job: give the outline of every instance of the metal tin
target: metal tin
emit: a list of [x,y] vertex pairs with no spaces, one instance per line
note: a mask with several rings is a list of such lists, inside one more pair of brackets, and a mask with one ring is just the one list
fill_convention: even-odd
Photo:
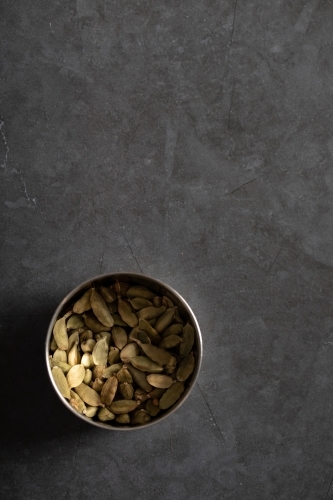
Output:
[[[61,302],[55,311],[52,318],[47,332],[45,348],[47,370],[53,387],[63,404],[77,417],[90,424],[103,429],[115,431],[132,431],[149,427],[162,421],[179,409],[191,393],[199,374],[202,358],[202,338],[199,325],[193,312],[190,307],[181,295],[168,285],[156,279],[143,274],[121,272],[117,273],[102,274],[82,283],[69,293]],[[54,324],[56,320],[68,307],[68,305],[74,302],[89,288],[93,285],[104,285],[116,280],[145,286],[153,291],[158,295],[164,295],[168,297],[178,306],[180,314],[185,320],[189,320],[195,331],[196,365],[190,381],[181,397],[169,410],[153,419],[149,423],[137,426],[117,426],[113,425],[111,420],[109,424],[88,419],[74,410],[67,401],[61,394],[56,386],[52,376],[49,360],[49,348]]]

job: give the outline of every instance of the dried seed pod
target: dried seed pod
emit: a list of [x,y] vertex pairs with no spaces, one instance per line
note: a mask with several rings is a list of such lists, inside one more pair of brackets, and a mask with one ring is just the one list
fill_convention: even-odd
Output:
[[102,408],[98,411],[97,415],[98,419],[103,422],[113,420],[115,417],[115,415],[110,411],[106,408]]
[[113,401],[109,407],[112,412],[116,414],[118,414],[129,413],[137,408],[138,404],[136,401],[130,400],[119,400],[117,401]]
[[108,361],[109,365],[111,365],[117,363],[120,359],[120,353],[119,348],[111,346],[109,352],[108,357]]
[[149,395],[147,392],[140,388],[137,388],[134,392],[134,398],[135,400],[140,402],[141,403],[149,399],[150,396]]
[[94,367],[94,363],[92,355],[89,353],[84,353],[81,359],[81,364],[87,369],[93,368]]
[[90,406],[86,405],[86,410],[83,411],[83,413],[86,417],[90,418],[94,417],[97,413],[99,409],[99,407],[97,406]]
[[174,308],[169,308],[165,310],[165,311],[162,315],[158,317],[156,322],[154,326],[154,329],[159,333],[161,333],[171,324],[177,308],[173,307]]
[[108,356],[109,348],[107,343],[107,339],[108,338],[104,337],[96,343],[93,349],[92,354],[95,365],[106,365]]
[[102,379],[98,378],[96,378],[90,385],[92,389],[99,393],[101,393],[102,390],[105,383]]
[[91,289],[88,289],[83,295],[74,305],[73,308],[73,312],[77,314],[81,314],[86,311],[87,311],[91,308],[90,299],[91,293]]
[[164,389],[154,388],[149,394],[149,398],[153,400],[159,400],[163,395],[166,391],[166,389]]
[[56,321],[56,322],[53,329],[53,333],[55,341],[59,349],[66,350],[67,350],[68,346],[68,338],[66,326],[66,320],[65,316]]
[[181,357],[185,357],[189,354],[193,347],[194,341],[194,328],[188,323],[184,326],[183,331],[183,341],[179,349],[179,353]]
[[131,364],[136,368],[142,371],[148,372],[151,373],[159,373],[163,371],[163,367],[153,361],[147,357],[143,356],[136,356],[131,359]]
[[87,340],[92,339],[93,339],[93,332],[90,330],[88,329],[86,330],[80,334],[79,335],[79,342],[81,343]]
[[163,333],[162,337],[165,338],[168,336],[173,335],[179,335],[181,334],[183,330],[183,326],[180,324],[173,324],[167,328],[166,329]]
[[161,398],[159,403],[159,407],[164,410],[169,408],[174,405],[184,391],[185,387],[184,388],[184,383],[180,382],[175,382],[164,394]]
[[148,335],[145,331],[140,330],[139,327],[134,327],[129,336],[129,342],[132,342],[138,339],[141,343],[146,344],[151,344],[151,341]]
[[122,363],[115,363],[117,364],[112,364],[112,365],[106,368],[104,368],[102,375],[103,378],[107,378],[114,374],[118,373],[121,369],[122,369],[123,365]]
[[127,290],[131,287],[130,286],[129,284],[124,282],[119,282],[118,279],[114,285],[112,285],[112,288],[115,292],[117,296],[117,298],[122,297],[126,297]]
[[124,399],[131,400],[133,399],[134,391],[133,386],[130,384],[126,382],[122,382],[124,383],[120,383],[119,389],[121,394]]
[[131,305],[135,310],[139,310],[153,305],[154,304],[146,299],[139,297],[133,299],[129,299],[129,301]]
[[85,369],[83,365],[82,364],[79,364],[72,366],[67,375],[67,382],[70,389],[74,388],[81,384],[82,383],[85,376]]
[[110,330],[112,328],[106,326],[99,321],[98,320],[92,313],[85,313],[83,315],[86,326],[94,333],[98,333]]
[[140,351],[139,346],[135,343],[132,343],[128,344],[122,349],[120,353],[120,357],[123,363],[129,363],[131,358],[139,355]]
[[106,338],[108,347],[110,347],[110,345],[112,341],[111,333],[109,332],[100,332],[99,334],[101,339],[102,338]]
[[71,367],[69,364],[60,361],[56,361],[51,358],[50,361],[50,367],[52,368],[56,366],[60,368],[63,372],[65,374],[67,374]]
[[155,318],[156,318],[166,311],[165,305],[158,308],[152,306],[140,310],[139,312],[138,310],[137,316],[139,319],[142,318],[148,320]]
[[105,369],[105,365],[95,365],[92,369],[93,376],[93,380],[95,380],[97,378],[102,378],[103,373]]
[[107,301],[107,306],[110,312],[113,316],[115,322],[114,314],[118,312],[118,309],[117,300],[113,301],[115,302],[109,303]]
[[159,344],[161,342],[161,338],[157,331],[150,325],[148,321],[140,317],[139,322],[139,326],[140,330],[145,331],[153,343]]
[[93,350],[96,344],[96,341],[93,339],[88,339],[88,340],[81,343],[81,350],[85,353],[91,353]]
[[118,386],[118,380],[116,376],[112,374],[107,380],[104,384],[101,393],[101,400],[107,407],[111,404],[115,397]]
[[150,399],[146,402],[145,409],[150,416],[153,417],[157,416],[157,415],[160,411],[160,410],[159,406],[154,404],[153,400]]
[[195,364],[195,360],[192,352],[186,356],[181,362],[178,368],[177,373],[177,377],[178,381],[183,382],[188,379],[188,378],[193,372]]
[[148,383],[146,379],[146,375],[143,371],[139,370],[133,366],[129,365],[128,364],[127,368],[129,372],[130,372],[135,383],[141,388],[145,391],[148,392],[152,390],[152,386]]
[[75,391],[85,403],[91,406],[104,406],[104,405],[101,401],[99,394],[94,390],[90,387],[83,383],[81,384],[75,388]]
[[116,294],[113,289],[108,287],[102,286],[100,286],[99,289],[101,295],[106,303],[111,303],[115,301],[116,301],[117,297]]
[[52,335],[50,346],[50,350],[53,352],[57,350],[58,348],[58,346],[55,340],[54,335]]
[[164,304],[162,302],[162,297],[158,296],[156,296],[153,298],[153,302],[154,303],[150,304],[157,308],[163,306]]
[[122,327],[118,326],[113,326],[112,331],[112,338],[116,347],[120,350],[127,344],[128,339],[126,331]]
[[77,330],[76,330],[72,332],[68,339],[68,340],[67,357],[69,353],[74,345],[79,343],[79,334]]
[[130,417],[128,413],[126,413],[117,415],[116,414],[115,421],[121,424],[129,424],[130,422]]
[[118,301],[118,311],[121,318],[128,326],[134,327],[138,324],[138,320],[137,316],[133,313],[131,307],[129,303],[119,298]]
[[126,365],[121,368],[121,369],[117,374],[117,378],[120,383],[126,382],[132,384],[133,382],[132,376],[128,369],[127,365]]
[[70,399],[70,389],[67,382],[66,378],[62,370],[58,366],[54,366],[52,369],[52,375],[56,385],[62,396],[66,398],[66,399]]
[[69,330],[78,329],[84,327],[85,325],[83,317],[81,315],[77,315],[75,314],[69,318],[66,325],[68,331]]
[[140,345],[140,347],[146,356],[150,357],[149,358],[157,363],[162,366],[165,365],[172,364],[174,363],[174,359],[171,354],[162,348],[155,346],[147,344],[142,344],[139,340],[135,341]]
[[132,298],[140,297],[149,300],[153,299],[156,294],[147,288],[143,286],[137,285],[133,286],[132,286],[127,290],[126,295],[127,297]]
[[167,389],[173,384],[173,379],[170,377],[165,375],[157,374],[151,374],[146,377],[146,378],[149,384],[156,388]]
[[163,305],[167,308],[171,308],[175,306],[172,300],[166,296],[163,296],[162,299],[162,305]]
[[177,346],[183,342],[183,338],[177,335],[170,335],[162,339],[161,344],[160,342],[159,347],[166,349],[170,349]]
[[147,423],[151,420],[151,418],[147,411],[143,409],[137,410],[139,411],[134,412],[133,416],[131,416],[131,424],[134,425],[141,425]]
[[122,320],[121,316],[118,313],[114,313],[116,314],[113,314],[114,324],[116,326],[127,327],[129,326],[126,322]]
[[59,349],[58,349],[54,352],[53,356],[53,360],[56,361],[60,361],[66,363],[67,363],[67,355],[66,351]]
[[83,413],[86,409],[86,405],[85,404],[82,400],[74,391],[70,390],[70,397],[69,402],[70,404],[78,413],[83,414]]
[[91,299],[90,297],[91,305],[92,309],[95,315],[100,322],[107,327],[112,327],[114,323],[113,318],[107,306],[105,301],[101,295],[93,287],[91,294]]
[[86,369],[85,371],[85,375],[83,381],[86,385],[89,385],[91,383],[92,379],[92,371],[90,369]]
[[80,364],[81,360],[81,357],[78,348],[78,342],[75,342],[68,354],[68,364],[72,366],[79,364]]
[[180,317],[178,313],[176,313],[173,320],[174,322],[182,325],[183,326],[185,325],[185,321]]

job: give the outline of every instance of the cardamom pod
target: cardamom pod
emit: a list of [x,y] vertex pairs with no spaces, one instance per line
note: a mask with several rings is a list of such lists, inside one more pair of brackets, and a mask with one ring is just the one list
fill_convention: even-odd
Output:
[[194,342],[194,328],[187,322],[183,329],[183,341],[179,349],[179,353],[181,357],[184,357],[188,355],[192,349]]
[[137,356],[130,359],[131,363],[135,368],[136,368],[142,371],[148,372],[151,373],[159,373],[163,371],[163,367],[153,361],[147,357],[143,356]]
[[93,333],[92,331],[87,329],[88,330],[86,330],[80,334],[79,335],[79,339],[80,343],[81,343],[87,340],[92,339],[93,339]]
[[162,297],[158,296],[155,296],[153,299],[153,303],[150,305],[152,305],[157,308],[158,307],[160,307],[165,304],[162,303]]
[[124,383],[125,382],[132,384],[133,382],[132,376],[128,369],[127,365],[126,365],[121,368],[121,369],[117,374],[117,378],[120,383]]
[[[106,302],[107,304],[107,306],[110,312],[113,316],[114,321],[115,321],[114,314],[118,312],[117,300],[113,301],[115,302],[110,303]],[[114,324],[116,324],[115,322]],[[119,317],[120,319],[120,316]]]
[[63,350],[67,350],[68,346],[68,338],[66,326],[66,319],[67,318],[63,317],[59,319],[58,319],[55,324],[53,329],[53,333],[55,341],[59,349]]
[[155,295],[156,294],[144,286],[136,285],[132,286],[127,290],[126,295],[127,297],[132,298],[140,297],[149,300],[153,299]]
[[99,409],[99,407],[97,406],[90,406],[86,405],[86,409],[83,412],[83,413],[86,417],[90,418],[94,417],[97,413]]
[[98,320],[93,314],[89,312],[90,313],[84,313],[83,315],[86,326],[94,333],[96,334],[102,332],[110,330],[112,328],[106,326],[99,321]]
[[86,385],[89,385],[91,383],[92,379],[92,372],[89,368],[85,370],[85,375],[83,381]]
[[66,363],[67,363],[67,355],[66,351],[62,350],[58,348],[54,353],[53,356],[53,360],[56,361],[60,361]]
[[112,374],[106,381],[103,386],[101,393],[101,401],[107,406],[109,406],[112,402],[116,394],[116,393],[118,386],[118,380],[116,376]]
[[150,399],[146,402],[145,409],[150,416],[153,417],[157,416],[157,415],[160,411],[160,410],[159,406],[154,405],[153,400]]
[[93,376],[93,380],[95,380],[97,378],[102,378],[104,370],[105,370],[106,366],[104,365],[94,365],[94,367],[92,369]]
[[158,344],[161,342],[161,338],[157,331],[150,325],[148,321],[140,317],[139,322],[139,326],[140,330],[145,331],[153,343]]
[[106,365],[108,356],[109,348],[107,343],[107,339],[108,338],[104,337],[96,343],[93,349],[92,354],[95,365]]
[[116,347],[120,350],[127,344],[128,340],[127,334],[123,327],[117,326],[113,326],[112,329],[112,338]]
[[162,305],[163,305],[168,308],[170,308],[174,307],[174,304],[172,300],[166,296],[163,296],[162,299]]
[[96,391],[96,392],[101,393],[102,390],[105,383],[101,378],[96,378],[90,385],[91,388]]
[[118,279],[114,285],[112,285],[112,288],[115,292],[117,296],[117,298],[122,297],[126,297],[127,290],[131,287],[130,286],[129,284],[124,282],[119,282]]
[[64,374],[67,374],[71,367],[69,364],[60,361],[56,361],[51,358],[50,360],[50,364],[51,368],[57,366],[62,370]]
[[147,378],[148,383],[154,387],[164,389],[168,389],[173,383],[173,379],[170,377],[166,375],[154,374],[149,374],[151,375],[147,375],[146,380]]
[[82,314],[82,313],[91,309],[90,299],[91,293],[91,289],[88,289],[83,295],[74,305],[73,308],[73,312],[77,314]]
[[105,301],[107,303],[111,303],[115,301],[116,301],[117,297],[115,293],[111,288],[103,286],[100,286],[99,289],[101,295]]
[[72,366],[79,364],[80,364],[81,360],[81,357],[78,348],[78,342],[77,340],[71,349],[68,354],[68,364]]
[[125,382],[121,382],[119,388],[120,392],[123,398],[127,400],[132,400],[134,395],[134,391],[133,386],[129,383]]
[[79,339],[80,340],[78,331],[73,331],[75,332],[72,332],[68,339],[68,340],[67,357],[69,353],[74,345],[79,343]]
[[165,310],[165,312],[160,316],[158,318],[154,326],[155,330],[159,333],[161,333],[171,324],[177,308],[176,307],[172,307]]
[[138,310],[137,316],[139,319],[142,318],[147,320],[155,318],[161,315],[166,310],[165,306],[162,306],[158,308],[156,308],[152,306],[140,310],[139,312]]
[[135,310],[139,310],[153,305],[153,303],[146,299],[139,297],[133,299],[129,299],[129,301],[131,305]]
[[118,312],[121,317],[121,318],[128,326],[135,327],[138,323],[138,319],[137,317],[132,311],[130,304],[120,298],[118,300]]
[[109,407],[110,411],[116,414],[118,414],[129,413],[137,408],[138,404],[136,401],[130,400],[116,400],[118,401],[113,401]]
[[166,349],[170,349],[177,346],[183,342],[183,338],[177,335],[170,335],[162,339],[161,344],[160,342],[159,347]]
[[91,306],[94,313],[97,318],[101,323],[107,327],[113,327],[114,321],[105,301],[101,295],[93,287],[91,294]]
[[195,360],[192,352],[185,357],[184,357],[179,366],[177,372],[177,377],[178,381],[183,382],[188,379],[188,378],[192,373],[194,369],[195,364]]
[[85,353],[91,353],[93,350],[96,344],[96,341],[93,339],[89,339],[81,343],[81,350]]
[[134,398],[135,400],[140,402],[141,403],[149,399],[150,396],[149,395],[147,392],[140,388],[137,388],[134,392]]
[[173,324],[167,328],[163,333],[163,339],[171,335],[179,335],[181,334],[183,330],[183,326],[180,324]]
[[94,363],[92,355],[89,353],[84,353],[81,359],[81,364],[87,369],[93,368],[94,367]]
[[85,376],[85,369],[83,365],[82,364],[79,364],[72,366],[67,375],[67,382],[70,389],[74,388],[81,384],[82,383]]
[[117,373],[122,369],[123,365],[122,363],[117,363],[111,365],[106,368],[104,368],[102,375],[103,378],[107,378],[111,376],[112,374],[116,374]]
[[148,335],[145,331],[141,330],[138,326],[136,327],[134,327],[130,333],[129,338],[129,343],[130,341],[132,342],[136,340],[137,338],[141,342],[145,344],[151,344],[151,341]]
[[121,424],[129,424],[130,422],[130,417],[128,413],[126,413],[117,415],[116,414],[115,421]]
[[58,346],[55,340],[54,335],[52,335],[52,337],[50,345],[50,350],[53,352],[58,349]]
[[174,358],[173,358],[171,354],[162,348],[155,346],[147,344],[142,344],[140,341],[136,340],[136,344],[137,342],[144,353],[144,354],[157,363],[162,366],[165,365],[170,364],[172,363]]
[[159,407],[164,410],[169,408],[174,405],[184,391],[184,383],[180,382],[175,382],[164,394],[161,398],[159,403]]
[[135,343],[131,343],[124,346],[120,353],[120,357],[123,363],[129,363],[131,358],[139,355],[140,354],[140,350],[137,344]]
[[145,391],[148,392],[152,390],[152,386],[148,383],[146,379],[146,375],[143,371],[139,370],[133,366],[129,365],[126,366],[128,370],[131,374],[134,381],[137,385]]
[[109,365],[111,365],[117,363],[120,359],[120,352],[118,348],[111,345],[108,356],[108,361]]
[[118,313],[114,313],[116,314],[113,314],[114,324],[116,326],[127,327],[129,326],[126,322],[122,320],[121,316]]
[[86,405],[85,404],[82,400],[74,391],[70,390],[70,397],[69,402],[70,404],[78,413],[83,414],[83,413],[86,409]]
[[147,423],[151,420],[151,418],[147,411],[143,409],[137,410],[139,411],[134,412],[133,416],[131,416],[131,424],[134,425],[141,425]]
[[77,315],[75,314],[69,318],[66,325],[68,331],[69,330],[78,329],[84,327],[85,325],[83,317],[81,315]]
[[70,399],[70,389],[67,382],[66,378],[63,372],[60,367],[56,366],[55,365],[52,369],[52,375],[56,385],[62,396],[66,398],[66,399]]
[[102,408],[98,411],[97,415],[98,419],[103,422],[105,421],[109,421],[115,419],[115,415],[110,411],[106,408]]
[[90,387],[83,383],[81,384],[75,388],[75,391],[85,403],[91,406],[104,406],[104,405],[101,401],[99,394],[94,390]]

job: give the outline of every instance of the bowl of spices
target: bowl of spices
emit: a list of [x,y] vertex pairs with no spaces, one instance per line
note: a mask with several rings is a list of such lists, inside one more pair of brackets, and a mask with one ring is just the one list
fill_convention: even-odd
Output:
[[191,308],[180,294],[168,285],[154,278],[142,274],[130,273],[110,273],[95,277],[79,285],[62,300],[51,319],[46,338],[46,358],[47,370],[53,387],[63,404],[79,418],[97,427],[109,430],[124,431],[148,427],[162,421],[181,407],[193,388],[200,370],[202,355],[202,339],[199,325]]

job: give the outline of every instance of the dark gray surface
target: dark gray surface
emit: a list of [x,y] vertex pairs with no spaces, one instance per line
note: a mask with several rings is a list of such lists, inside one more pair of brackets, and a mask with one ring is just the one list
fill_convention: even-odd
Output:
[[[1,32],[2,46],[0,127],[2,280],[1,310],[2,417],[2,496],[7,499],[113,498],[119,500],[146,499],[333,500],[332,391],[333,378],[332,253],[333,170],[332,89],[333,1],[325,0],[150,2],[83,0],[60,2],[2,0],[1,7]],[[82,424],[64,408],[53,392],[44,367],[43,344],[49,320],[60,299],[82,281],[105,271],[142,271],[166,282],[182,294],[198,318],[204,341],[203,367],[197,388],[178,413],[151,429],[117,435]]]

